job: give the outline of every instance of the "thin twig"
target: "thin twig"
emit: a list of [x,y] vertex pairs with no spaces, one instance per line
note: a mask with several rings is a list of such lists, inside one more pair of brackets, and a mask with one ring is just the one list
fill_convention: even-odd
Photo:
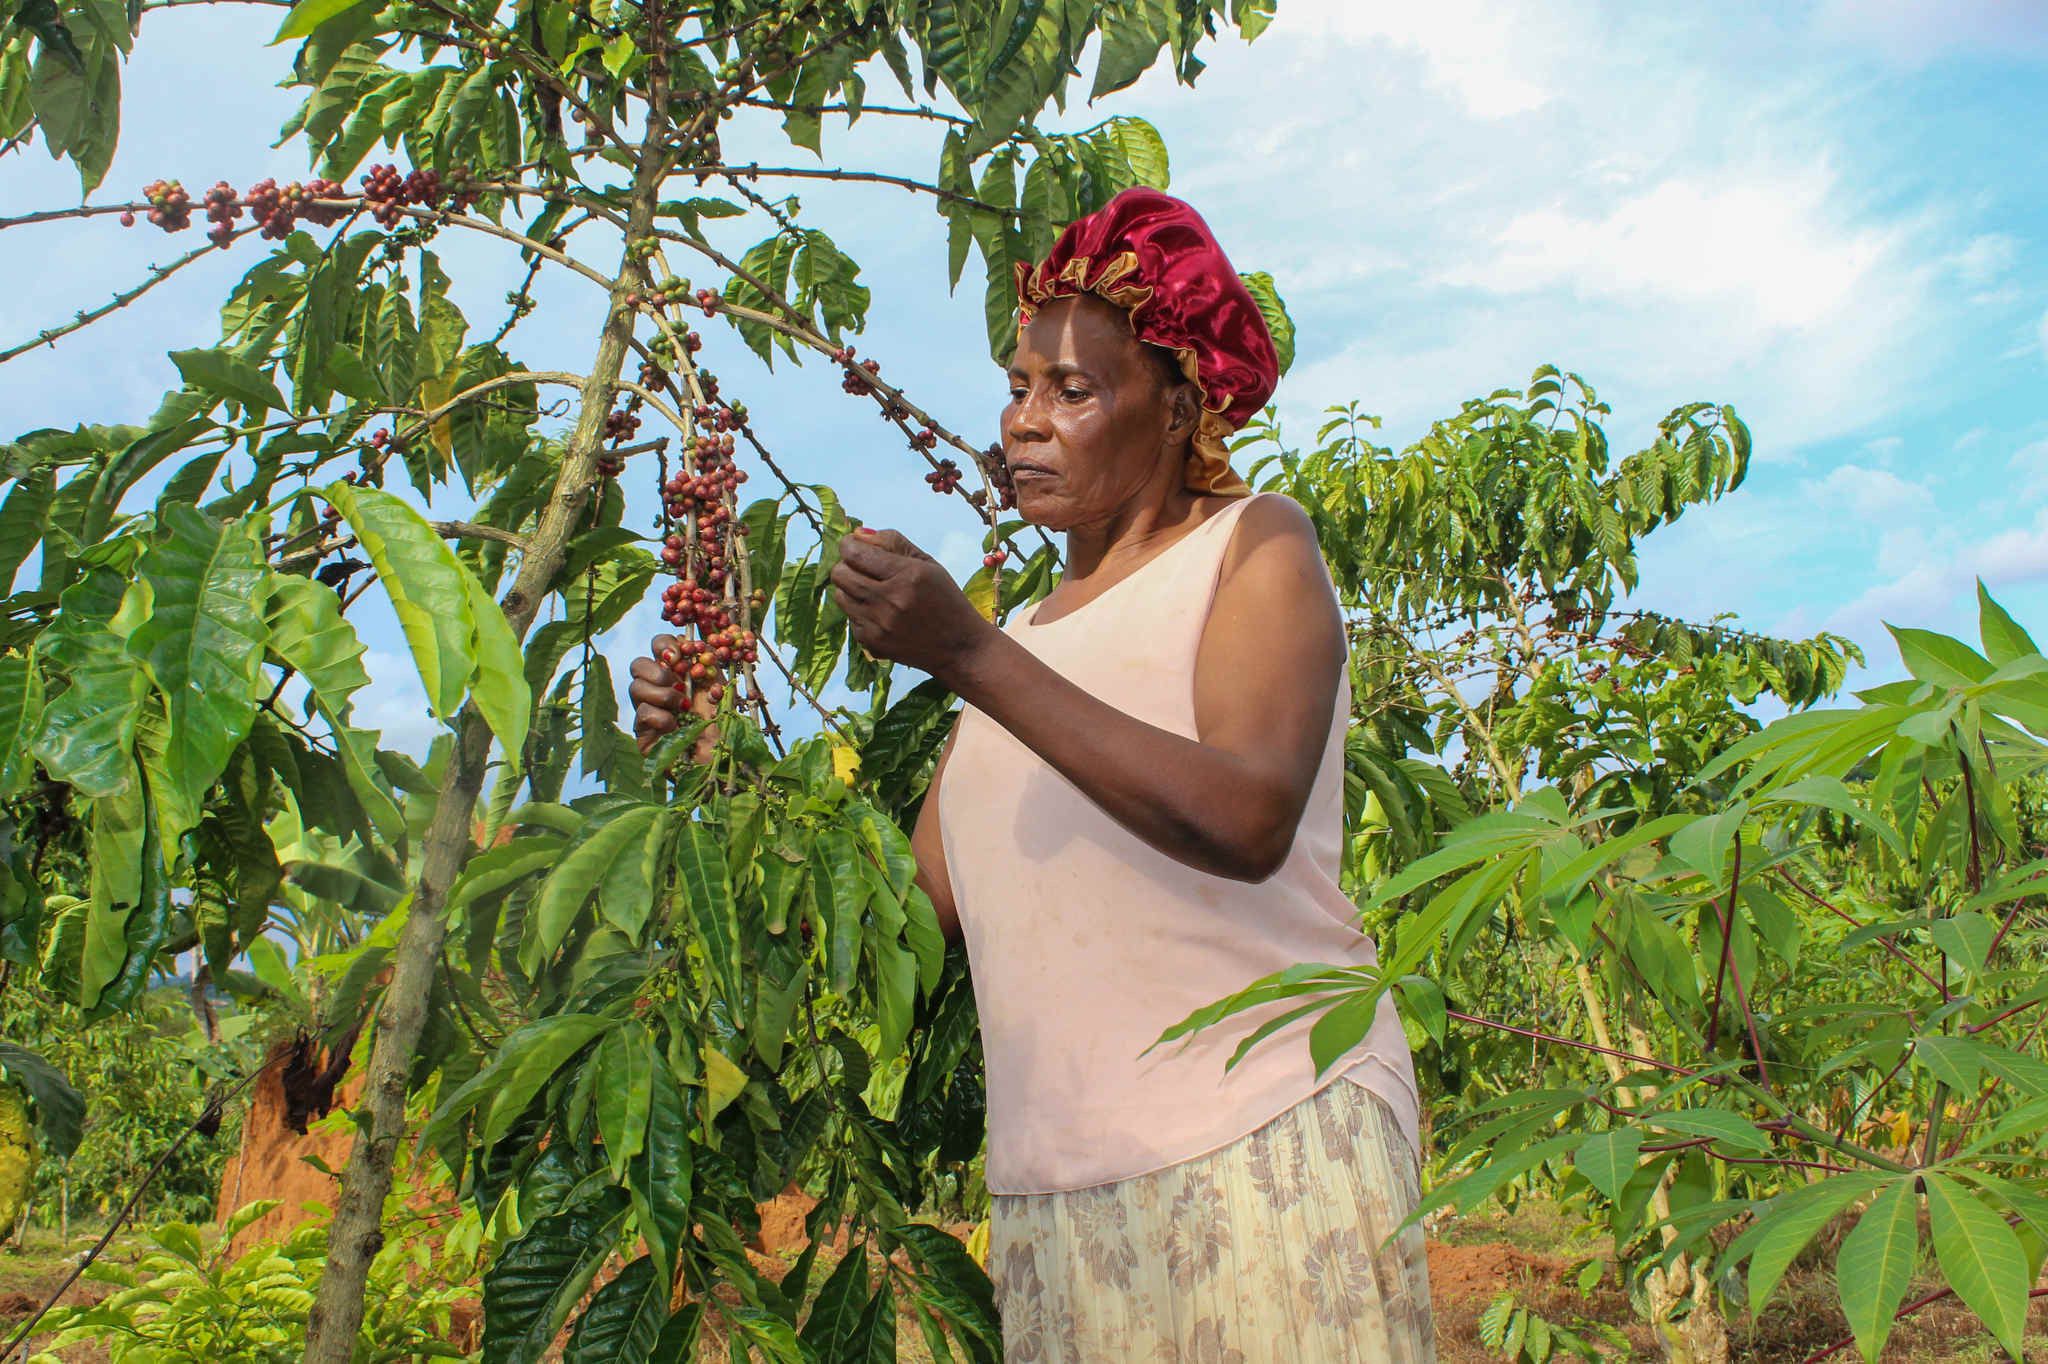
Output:
[[1446,1016],[1459,1021],[1540,1041],[1613,1057],[1658,1069],[1684,1077],[1690,1077],[1698,1073],[1687,1067],[1650,1057],[1593,1044],[1447,1009]]
[[[1892,934],[1875,939],[1888,952],[1918,974],[1939,992],[1945,1003],[1952,998],[1945,985],[1934,977],[1896,945]],[[1807,898],[1857,928],[1866,926],[1851,915],[1830,903],[1806,887],[1781,866],[1776,869],[1778,875]]]
[[[116,294],[106,303],[94,309],[79,312],[72,322],[42,331],[33,339],[0,352],[0,363],[4,363],[28,351],[53,344],[64,336],[79,331],[111,313],[125,307],[182,269],[205,256],[222,248],[210,241],[206,245],[194,249],[165,266],[151,266],[149,276],[131,289]],[[259,229],[253,225],[236,233],[237,238]],[[239,0],[245,4],[261,0]],[[200,0],[184,0],[184,3],[196,3]]]
[[962,127],[974,127],[974,120],[926,106],[905,107],[862,104],[856,108],[847,104],[803,104],[748,96],[735,102],[745,106],[817,115],[830,114],[846,114],[861,116],[869,114],[921,118]]
[[723,164],[687,167],[689,173],[751,178],[768,177],[885,184],[932,195],[942,200],[959,203],[974,209],[1013,219],[1024,217],[1020,210],[987,202],[974,197],[911,178],[881,172],[857,171],[823,168],[771,167],[749,163],[745,164]]
[[[1944,1288],[1932,1292],[1900,1308],[1893,1318],[1894,1322],[1903,1320],[1909,1315],[1943,1299],[1954,1296],[1954,1288]],[[1815,1364],[1855,1345],[1855,1337],[1851,1335],[1807,1356],[1801,1364]],[[2030,1300],[2048,1296],[2048,1288],[2035,1288],[2027,1294]]]
[[448,538],[471,538],[492,540],[507,544],[524,553],[531,547],[528,538],[515,532],[497,527],[464,521],[433,521],[428,524],[438,535]]

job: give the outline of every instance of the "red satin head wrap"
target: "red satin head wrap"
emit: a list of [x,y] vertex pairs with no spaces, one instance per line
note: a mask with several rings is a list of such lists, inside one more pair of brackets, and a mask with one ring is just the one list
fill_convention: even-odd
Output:
[[1230,467],[1223,442],[1264,406],[1278,385],[1278,358],[1262,313],[1201,217],[1186,203],[1156,190],[1139,187],[1123,191],[1098,211],[1071,223],[1038,266],[1016,265],[1020,324],[1028,324],[1037,308],[1057,298],[1090,292],[1127,311],[1137,338],[1175,353],[1184,374],[1200,391],[1203,413],[1188,461],[1186,485],[1198,491],[1242,497],[1250,490]]

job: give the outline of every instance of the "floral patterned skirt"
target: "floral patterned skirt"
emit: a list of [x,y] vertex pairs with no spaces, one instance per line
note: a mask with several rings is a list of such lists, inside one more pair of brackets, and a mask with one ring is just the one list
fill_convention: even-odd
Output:
[[1213,1152],[1142,1176],[1066,1192],[992,1196],[989,1267],[1002,1317],[1007,1364],[1429,1364],[1435,1357],[1423,1233],[1417,1225],[1386,1241],[1420,1199],[1417,1159],[1386,1103],[1357,1082],[1341,1078],[1252,1133]]

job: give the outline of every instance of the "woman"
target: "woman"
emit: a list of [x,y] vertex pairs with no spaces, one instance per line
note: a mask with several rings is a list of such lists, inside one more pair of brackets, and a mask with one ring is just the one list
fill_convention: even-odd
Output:
[[[1261,314],[1198,215],[1157,191],[1131,190],[1071,226],[1037,269],[1019,271],[1020,329],[1001,432],[1019,514],[1067,537],[1065,577],[1050,595],[1000,629],[983,619],[941,567],[896,532],[861,531],[843,539],[832,590],[863,647],[937,677],[965,701],[913,831],[919,882],[970,957],[987,1061],[991,1266],[1011,1362],[1197,1361],[1214,1364],[1432,1360],[1433,1342],[1420,1230],[1386,1240],[1418,1200],[1415,1090],[1405,1042],[1389,1002],[1358,1049],[1316,1077],[1300,1019],[1224,1072],[1239,1039],[1280,1004],[1147,1053],[1162,1029],[1256,977],[1301,961],[1372,963],[1375,953],[1338,885],[1348,678],[1341,616],[1310,520],[1284,496],[1254,495],[1231,470],[1221,441],[1271,396],[1278,366]],[[670,673],[642,658],[631,690],[643,744],[674,728],[683,700]]]

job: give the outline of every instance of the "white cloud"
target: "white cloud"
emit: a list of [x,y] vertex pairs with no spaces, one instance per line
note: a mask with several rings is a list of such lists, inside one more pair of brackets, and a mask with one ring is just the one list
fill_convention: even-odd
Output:
[[[1797,462],[1820,441],[1877,427],[1913,401],[1897,373],[1926,371],[1983,330],[1958,304],[1969,275],[1993,275],[2008,249],[1961,199],[1875,193],[1864,94],[1812,60],[1729,56],[1730,27],[1673,12],[1566,7],[1539,20],[1506,2],[1489,18],[1473,8],[1291,0],[1255,46],[1219,45],[1193,99],[1160,76],[1141,82],[1135,103],[1175,148],[1174,189],[1198,205],[1243,269],[1272,269],[1298,324],[1298,362],[1278,396],[1297,429],[1326,402],[1356,398],[1388,418],[1388,439],[1401,444],[1422,420],[1550,361],[1587,373],[1616,409],[1616,439],[1682,400],[1732,401],[1756,431],[1761,463]],[[1476,92],[1455,87],[1444,66],[1461,42],[1477,62],[1511,32],[1509,70],[1544,94],[1505,122],[1475,117]]]
[[445,729],[431,714],[411,656],[371,648],[363,656],[363,664],[372,681],[354,697],[353,720],[357,726],[381,731],[380,747],[423,759],[433,739]]
[[1814,513],[1831,516],[1845,511],[1859,518],[1874,519],[1928,505],[1932,495],[1925,484],[1906,480],[1886,470],[1867,468],[1853,463],[1834,466],[1823,478],[1805,481],[1801,495]]
[[2048,509],[2043,510],[2028,524],[1998,532],[1987,537],[1951,540],[1942,550],[1929,543],[1914,562],[1893,565],[1895,576],[1869,588],[1830,615],[1826,627],[1868,644],[1882,638],[1881,624],[1922,625],[1954,617],[1957,607],[1980,578],[1994,592],[2048,581]]
[[2038,329],[2040,349],[2044,360],[2048,360],[2048,311],[2044,311]]
[[1966,285],[1981,286],[1988,285],[2006,272],[2018,256],[2019,244],[2013,237],[2000,233],[1988,233],[1972,238],[1949,257],[1946,263]]
[[1438,0],[1430,4],[1396,3],[1360,3],[1356,0],[1289,0],[1282,21],[1296,32],[1357,44],[1383,43],[1421,57],[1428,84],[1451,95],[1469,115],[1483,119],[1500,119],[1537,110],[1550,100],[1553,92],[1533,74],[1545,26],[1525,21],[1518,8],[1467,0]]
[[2008,465],[2016,476],[2012,491],[2017,499],[2028,502],[2037,501],[2048,495],[2048,440],[2039,440],[2022,447],[2009,458]]
[[2011,583],[2036,581],[2048,575],[2048,512],[2042,512],[2031,526],[2011,529],[1992,536],[1965,555],[1965,567],[1990,582]]
[[1507,294],[1562,286],[1582,296],[1628,299],[1648,298],[1739,307],[1750,326],[1773,331],[1814,327],[1839,314],[1896,246],[1895,233],[1831,222],[1833,176],[1821,170],[1778,174],[1761,170],[1703,180],[1673,177],[1599,215],[1581,216],[1550,207],[1517,214],[1498,234],[1498,252],[1491,260],[1445,273],[1446,282]]

